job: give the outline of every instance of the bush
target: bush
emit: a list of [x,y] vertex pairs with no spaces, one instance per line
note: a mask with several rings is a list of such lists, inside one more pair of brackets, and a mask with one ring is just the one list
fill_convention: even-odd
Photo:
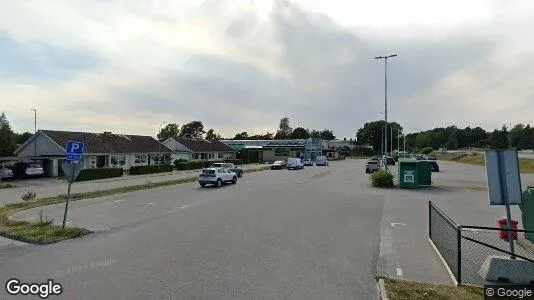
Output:
[[371,177],[371,182],[374,187],[393,187],[393,174],[383,169],[379,169],[378,171],[372,173]]
[[14,186],[13,184],[7,183],[0,183],[0,189],[13,188]]
[[435,150],[431,147],[426,147],[421,150],[422,154],[429,154],[433,152]]
[[92,168],[88,169],[82,169],[75,181],[77,182],[84,181],[88,181],[92,180],[109,178],[120,177],[122,176],[122,172],[120,168]]
[[138,175],[149,174],[167,172],[171,172],[172,170],[172,165],[162,164],[161,165],[139,166],[132,166],[129,171],[130,176],[131,175]]
[[32,191],[27,191],[27,192],[21,195],[21,197],[22,199],[27,201],[32,200],[36,198],[36,193]]
[[236,165],[241,165],[243,164],[243,160],[241,159],[227,159],[223,161],[227,163],[232,163]]
[[179,162],[175,163],[176,169],[179,170],[187,170],[200,169],[204,168],[205,164],[205,161],[190,161],[186,162]]

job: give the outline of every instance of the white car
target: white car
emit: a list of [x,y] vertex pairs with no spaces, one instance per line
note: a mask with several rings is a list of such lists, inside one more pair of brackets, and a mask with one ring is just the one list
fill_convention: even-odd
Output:
[[13,178],[13,172],[10,168],[4,167],[5,168],[0,168],[0,179],[7,178]]
[[319,166],[327,166],[329,165],[328,158],[325,156],[317,156],[316,161],[316,165]]
[[44,175],[44,171],[40,164],[36,163],[29,163],[25,171],[26,175],[29,176],[42,176]]
[[287,166],[286,167],[288,170],[293,169],[303,169],[304,167],[304,165],[300,158],[288,158],[287,162]]
[[237,183],[237,174],[225,168],[210,168],[206,169],[203,169],[199,177],[199,183],[202,188],[209,184],[211,185],[215,185],[220,188],[224,183],[230,183],[234,184]]

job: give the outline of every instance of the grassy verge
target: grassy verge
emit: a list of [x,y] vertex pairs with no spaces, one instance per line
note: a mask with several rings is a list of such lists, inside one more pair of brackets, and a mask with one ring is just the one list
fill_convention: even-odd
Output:
[[[485,164],[485,159],[484,155],[480,154],[454,154],[438,154],[437,156],[438,160],[444,160],[453,161],[470,164],[484,166]],[[521,173],[534,173],[534,159],[519,158],[519,167]]]
[[415,282],[385,278],[383,277],[387,293],[388,299],[394,300],[401,299],[452,299],[459,300],[484,299],[484,294],[482,288],[467,286],[460,286],[456,287],[451,285],[438,284]]
[[[0,207],[0,234],[7,237],[33,243],[52,243],[71,238],[82,237],[93,232],[83,228],[66,228],[61,231],[61,227],[53,224],[52,220],[41,220],[37,222],[10,220],[9,216],[21,211],[38,207],[66,202],[66,195],[60,195],[58,196],[50,197],[31,200],[10,204]],[[194,182],[198,180],[196,177],[152,183],[148,181],[146,184],[82,193],[71,194],[71,201],[112,195],[173,185],[190,182]],[[251,173],[270,169],[270,167],[260,167],[252,169],[246,170],[245,173]]]
[[2,189],[13,188],[17,186],[10,183],[0,183],[0,189]]

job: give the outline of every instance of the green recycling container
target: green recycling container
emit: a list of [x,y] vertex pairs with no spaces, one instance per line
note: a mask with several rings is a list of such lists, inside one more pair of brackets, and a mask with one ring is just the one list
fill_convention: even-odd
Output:
[[427,160],[422,160],[418,161],[418,185],[421,186],[430,186],[432,182],[431,179],[431,169],[430,162]]
[[398,163],[398,173],[399,187],[405,189],[416,189],[419,187],[418,178],[418,161],[414,159],[406,158],[399,158]]
[[[529,186],[522,194],[522,204],[519,206],[522,212],[522,217],[523,229],[526,230],[534,231],[534,186]],[[525,238],[530,241],[534,243],[534,233],[525,232]]]

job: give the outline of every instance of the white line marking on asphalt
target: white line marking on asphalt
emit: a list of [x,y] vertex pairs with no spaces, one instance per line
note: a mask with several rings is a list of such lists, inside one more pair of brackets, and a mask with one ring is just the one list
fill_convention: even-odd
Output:
[[27,218],[22,219],[24,220],[30,220],[38,218],[36,217],[29,217]]
[[123,201],[125,201],[120,199],[118,200],[113,201],[113,202],[118,203]]
[[400,268],[396,268],[397,277],[398,276],[402,276],[402,269]]
[[302,184],[303,182],[302,181],[298,181],[297,184]]
[[407,224],[401,223],[399,223],[391,222],[391,226],[394,227],[397,225],[405,225]]
[[146,204],[151,205],[154,203],[150,202]]

